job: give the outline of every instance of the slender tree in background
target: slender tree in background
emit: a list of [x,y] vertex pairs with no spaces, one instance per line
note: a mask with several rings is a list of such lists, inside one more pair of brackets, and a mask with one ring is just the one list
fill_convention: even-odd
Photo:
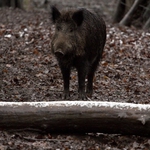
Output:
[[137,27],[145,29],[149,29],[150,27],[150,0],[117,0],[117,3],[114,15],[113,22],[118,23],[122,25],[130,26],[133,25]]

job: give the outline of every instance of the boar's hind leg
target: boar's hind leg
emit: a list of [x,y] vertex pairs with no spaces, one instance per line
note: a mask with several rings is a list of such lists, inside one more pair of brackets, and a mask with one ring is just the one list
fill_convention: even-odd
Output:
[[85,73],[84,73],[80,71],[78,71],[78,85],[79,83],[78,87],[79,85],[78,89],[79,95],[79,99],[83,99],[82,100],[86,99],[85,88],[85,75],[86,77]]
[[85,78],[87,73],[87,69],[88,69],[86,65],[81,65],[81,63],[79,68],[77,68],[78,72],[78,85],[79,99],[83,99],[82,100],[86,99],[85,86]]
[[61,71],[63,76],[64,87],[63,98],[65,99],[69,99],[70,95],[69,91],[69,87],[70,73],[70,68],[61,67]]
[[92,64],[90,68],[87,76],[88,82],[86,88],[86,92],[88,97],[91,97],[93,92],[93,80],[95,72],[99,63],[100,58],[98,57],[96,61]]

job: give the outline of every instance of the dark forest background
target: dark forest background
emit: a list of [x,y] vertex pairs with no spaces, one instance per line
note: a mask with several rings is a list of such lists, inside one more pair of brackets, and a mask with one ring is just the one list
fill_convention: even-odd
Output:
[[[114,12],[112,13],[111,14],[112,20],[110,20],[114,23],[118,23],[121,25],[130,26],[132,25],[138,28],[141,28],[145,30],[150,28],[150,0],[113,0],[114,4],[115,4],[112,10]],[[43,8],[47,9],[54,1],[52,0],[0,0],[0,7],[10,7],[24,9],[28,9]],[[109,2],[107,3],[111,3],[113,2]],[[106,10],[107,9],[103,10],[106,11]]]

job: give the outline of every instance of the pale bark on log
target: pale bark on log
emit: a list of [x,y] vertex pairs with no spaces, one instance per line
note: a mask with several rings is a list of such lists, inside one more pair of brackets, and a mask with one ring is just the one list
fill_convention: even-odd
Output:
[[127,103],[107,102],[87,101],[55,101],[51,102],[0,102],[0,130],[15,129],[22,129],[26,128],[39,129],[43,131],[50,132],[55,132],[61,133],[59,132],[70,133],[87,133],[92,132],[103,133],[120,134],[131,135],[135,135],[150,136],[150,105],[135,104]]

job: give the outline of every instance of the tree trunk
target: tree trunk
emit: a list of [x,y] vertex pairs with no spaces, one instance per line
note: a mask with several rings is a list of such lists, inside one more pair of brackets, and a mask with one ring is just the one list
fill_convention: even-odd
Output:
[[144,30],[146,30],[150,28],[150,17],[146,22],[144,26],[143,27]]
[[125,25],[129,26],[131,22],[132,18],[133,15],[139,6],[143,1],[144,0],[135,0],[131,8],[130,9],[121,21],[120,23],[121,25]]
[[5,7],[6,6],[10,7],[10,0],[0,0],[0,7]]
[[23,0],[0,0],[0,7],[7,7],[5,6],[10,7],[23,9]]
[[113,18],[113,22],[115,23],[120,22],[124,15],[125,11],[125,0],[118,0],[116,6],[115,12]]
[[19,129],[28,128],[39,129],[43,131],[53,132],[76,133],[98,132],[101,133],[122,134],[129,135],[139,135],[150,136],[150,105],[134,104],[126,103],[106,102],[84,101],[59,101],[55,102],[0,102],[0,129]]
[[144,20],[146,20],[144,25],[143,28],[144,29],[146,30],[150,28],[150,0],[149,3],[143,16]]

